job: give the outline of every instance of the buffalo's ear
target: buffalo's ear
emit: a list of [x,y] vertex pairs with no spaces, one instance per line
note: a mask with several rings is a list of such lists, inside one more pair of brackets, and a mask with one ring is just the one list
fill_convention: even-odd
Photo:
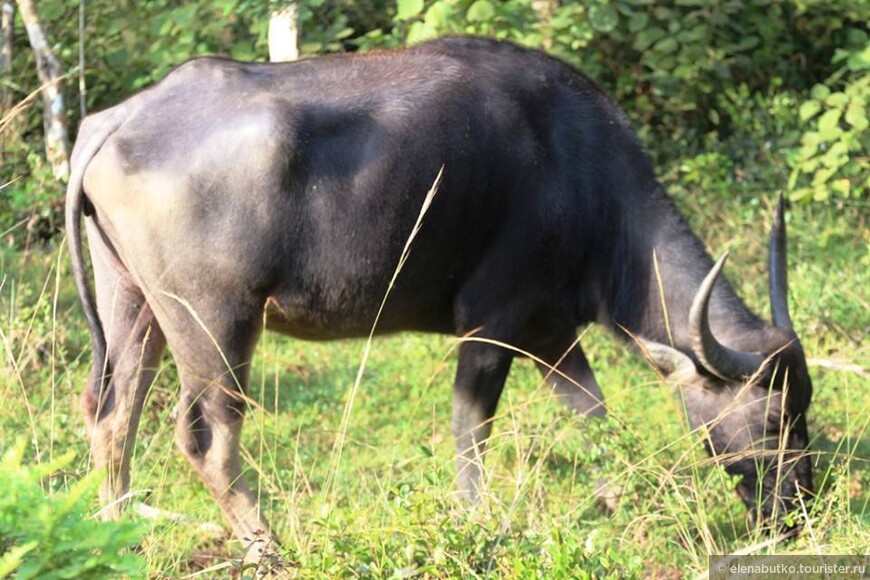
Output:
[[692,359],[678,349],[656,342],[638,339],[639,346],[646,359],[671,383],[679,385],[685,385],[695,382],[698,376],[698,372]]

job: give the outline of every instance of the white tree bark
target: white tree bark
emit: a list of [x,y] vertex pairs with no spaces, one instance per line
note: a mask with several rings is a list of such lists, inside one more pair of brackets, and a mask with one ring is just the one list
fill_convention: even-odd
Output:
[[[11,65],[12,58],[13,40],[14,4],[10,1],[3,1],[0,7],[0,41],[3,45],[0,48],[0,75],[5,74]],[[4,87],[0,89],[0,116],[3,116],[10,106],[10,96],[7,89]]]
[[16,0],[36,59],[38,76],[42,85],[41,92],[45,110],[43,116],[45,131],[45,145],[47,158],[52,167],[56,179],[65,181],[69,176],[69,140],[63,95],[61,90],[62,70],[59,62],[54,54],[48,41],[33,0]]
[[[6,75],[11,65],[13,53],[13,38],[14,4],[10,1],[3,1],[0,5],[0,41],[2,45],[0,49],[0,77]],[[13,102],[13,94],[5,85],[0,88],[0,164],[2,164],[8,148],[7,143],[8,136],[12,132],[4,130],[6,123],[10,122],[12,117],[11,111]],[[5,185],[0,182],[0,189]]]
[[87,97],[87,89],[85,75],[85,0],[79,0],[79,36],[78,51],[79,87],[80,103],[79,101],[81,119],[85,118],[87,114],[87,109],[86,105]]
[[296,3],[292,3],[272,13],[269,24],[268,35],[269,59],[273,62],[279,62],[296,60],[299,56],[298,8]]

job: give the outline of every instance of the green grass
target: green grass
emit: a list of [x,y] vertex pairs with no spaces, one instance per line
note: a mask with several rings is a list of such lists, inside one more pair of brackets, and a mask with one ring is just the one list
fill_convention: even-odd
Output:
[[[250,478],[258,477],[261,505],[281,539],[291,571],[301,576],[430,577],[690,576],[705,573],[708,554],[739,551],[861,553],[870,545],[870,382],[868,242],[867,214],[847,207],[797,207],[789,214],[793,317],[811,362],[815,389],[810,415],[817,484],[824,492],[813,508],[805,533],[794,542],[759,548],[765,539],[746,529],[745,510],[733,491],[734,481],[708,461],[699,438],[688,433],[673,390],[626,347],[596,327],[584,330],[583,344],[608,399],[612,417],[603,421],[577,419],[550,398],[529,361],[516,362],[500,405],[487,464],[489,486],[480,505],[469,513],[453,499],[454,462],[450,420],[455,338],[408,334],[375,340],[349,420],[340,463],[332,452],[365,345],[360,340],[310,344],[267,333],[259,344],[249,392],[258,402],[246,421],[244,443]],[[0,452],[22,437],[28,440],[26,459],[40,465],[73,449],[78,459],[47,483],[47,490],[68,489],[90,469],[78,399],[89,366],[89,341],[72,286],[65,251],[55,248],[19,252],[0,240],[0,398]],[[222,514],[173,445],[172,418],[178,389],[175,370],[167,354],[146,406],[136,448],[132,488],[150,505],[187,517],[189,521],[150,520],[139,550],[153,578],[174,577],[205,571],[204,576],[238,574],[241,548],[226,531],[216,534],[200,529],[199,522],[223,522]],[[763,202],[709,200],[682,191],[681,205],[714,254],[731,249],[727,274],[749,305],[767,317],[765,246],[770,210]],[[600,480],[619,488],[615,508],[608,514],[592,496]]]

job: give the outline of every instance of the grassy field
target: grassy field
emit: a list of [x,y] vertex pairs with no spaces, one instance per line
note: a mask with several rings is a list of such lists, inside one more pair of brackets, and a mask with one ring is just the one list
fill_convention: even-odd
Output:
[[[810,361],[815,389],[809,420],[820,497],[808,517],[805,533],[795,541],[770,546],[745,524],[746,512],[725,472],[709,463],[699,438],[688,432],[674,393],[645,363],[600,328],[582,329],[583,344],[609,401],[611,415],[606,421],[576,419],[549,397],[531,363],[517,361],[502,399],[488,458],[488,489],[481,504],[469,514],[453,499],[454,462],[449,418],[456,338],[410,334],[375,340],[349,419],[341,460],[332,452],[365,344],[359,341],[313,344],[266,334],[256,356],[250,393],[258,402],[247,417],[243,449],[251,478],[259,477],[260,502],[282,541],[290,571],[301,576],[390,577],[691,577],[706,573],[707,554],[742,551],[768,553],[867,553],[870,546],[870,348],[870,258],[867,208],[819,205],[793,208],[789,214],[792,315]],[[0,238],[0,399],[0,452],[24,438],[28,463],[43,464],[73,449],[77,460],[45,484],[50,494],[68,488],[87,473],[90,463],[77,401],[89,366],[90,346],[62,247],[14,250],[10,240],[20,229]],[[187,519],[144,520],[140,552],[152,577],[239,575],[241,547],[207,522],[224,523],[220,512],[173,444],[172,419],[178,387],[171,356],[166,355],[146,406],[135,454],[132,486],[141,501]],[[765,243],[774,192],[759,192],[755,198],[722,202],[682,190],[679,203],[714,254],[732,250],[726,273],[752,308],[768,316]],[[607,510],[593,497],[597,483],[604,480],[620,491]]]

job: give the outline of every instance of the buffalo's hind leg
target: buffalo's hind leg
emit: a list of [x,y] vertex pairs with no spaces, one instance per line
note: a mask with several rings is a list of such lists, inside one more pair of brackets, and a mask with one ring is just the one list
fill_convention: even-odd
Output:
[[[165,338],[141,292],[114,254],[103,242],[98,233],[92,228],[90,249],[93,263],[98,314],[103,325],[107,343],[107,360],[95,360],[89,381],[82,395],[82,409],[88,433],[92,458],[96,468],[106,468],[107,476],[100,490],[104,517],[113,518],[118,515],[130,483],[130,463],[143,405],[165,345]],[[105,373],[105,381],[99,380]]]
[[[219,302],[204,298],[194,304],[164,296],[162,318],[167,317],[166,336],[181,377],[181,393],[176,424],[176,443],[201,478],[228,518],[235,536],[245,545],[247,562],[260,564],[265,556],[272,556],[277,545],[244,476],[240,454],[240,439],[246,404],[246,391],[252,355],[260,330],[258,309],[253,306],[234,304],[231,297]],[[234,312],[234,316],[225,316],[226,311]]]

